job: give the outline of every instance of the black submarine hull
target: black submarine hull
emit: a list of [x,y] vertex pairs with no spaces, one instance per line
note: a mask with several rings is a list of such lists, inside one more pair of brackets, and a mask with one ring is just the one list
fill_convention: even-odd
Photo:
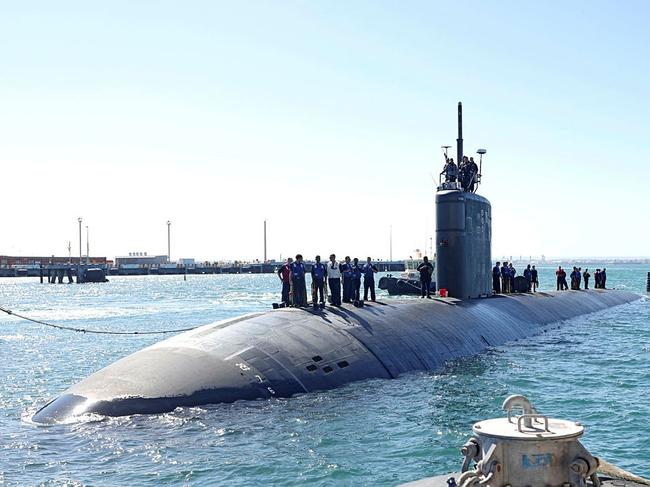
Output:
[[276,397],[287,397],[300,393],[330,389],[355,381],[372,378],[394,378],[411,371],[440,369],[447,360],[474,355],[488,348],[539,333],[548,325],[581,315],[634,301],[641,296],[631,292],[611,290],[591,290],[499,296],[467,301],[450,299],[388,301],[384,303],[369,303],[361,308],[347,306],[316,311],[288,308],[249,315],[209,325],[175,336],[132,354],[100,370],[73,386],[33,415],[34,422],[45,423],[65,422],[86,414],[118,416],[167,412],[182,406],[192,406]]

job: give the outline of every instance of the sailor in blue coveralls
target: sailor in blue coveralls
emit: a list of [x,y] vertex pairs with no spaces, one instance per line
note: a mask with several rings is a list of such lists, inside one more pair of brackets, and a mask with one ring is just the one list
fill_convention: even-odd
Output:
[[293,306],[300,307],[307,305],[306,295],[305,276],[305,268],[301,254],[296,254],[296,260],[291,265],[291,276],[293,287]]
[[315,258],[315,264],[312,265],[311,272],[312,280],[314,288],[313,295],[313,305],[317,307],[317,298],[319,292],[320,298],[320,303],[325,304],[324,293],[324,285],[325,279],[327,275],[327,270],[325,265],[321,263],[321,259],[318,254]]
[[501,278],[500,263],[498,260],[492,270],[493,287],[493,291],[497,294],[501,293],[500,278]]
[[374,273],[378,272],[377,267],[371,262],[371,258],[367,256],[367,263],[363,266],[364,280],[364,301],[368,301],[368,292],[370,289],[371,301],[375,303],[375,292]]
[[426,298],[431,298],[430,293],[431,284],[432,280],[433,266],[428,260],[428,256],[424,256],[423,261],[416,269],[420,272],[421,290],[421,298],[428,297]]
[[350,257],[346,255],[344,263],[340,264],[340,270],[342,274],[343,280],[343,303],[350,303],[352,296],[352,266],[350,262]]
[[530,292],[531,290],[532,277],[532,273],[530,264],[529,263],[523,273],[524,278],[526,279],[527,285],[527,292]]
[[360,300],[360,296],[361,276],[363,272],[362,266],[359,265],[359,261],[356,257],[353,259],[352,270],[352,298],[355,302]]
[[503,293],[507,293],[510,292],[509,285],[510,280],[509,277],[508,262],[506,261],[505,260],[501,268],[502,290]]

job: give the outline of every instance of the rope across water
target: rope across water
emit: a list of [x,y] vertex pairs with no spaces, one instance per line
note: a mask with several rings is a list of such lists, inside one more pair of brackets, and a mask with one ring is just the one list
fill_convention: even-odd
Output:
[[86,333],[109,335],[144,335],[167,334],[184,332],[196,329],[198,326],[177,329],[146,331],[120,331],[98,330],[59,325],[28,317],[17,313],[4,307],[0,307],[0,311],[12,316],[34,323],[61,330]]

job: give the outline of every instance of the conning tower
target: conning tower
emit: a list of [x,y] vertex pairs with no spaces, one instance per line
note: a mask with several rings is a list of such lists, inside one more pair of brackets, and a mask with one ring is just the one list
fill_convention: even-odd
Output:
[[[472,299],[490,296],[492,291],[491,286],[491,205],[487,199],[474,193],[463,178],[462,104],[458,102],[458,113],[457,166],[452,171],[459,176],[448,177],[451,172],[447,172],[450,163],[447,159],[443,180],[438,187],[436,195],[436,268],[438,289],[447,289],[448,295],[460,299]],[[476,183],[480,182],[480,170],[471,177]],[[482,158],[485,151],[481,149],[478,152]]]

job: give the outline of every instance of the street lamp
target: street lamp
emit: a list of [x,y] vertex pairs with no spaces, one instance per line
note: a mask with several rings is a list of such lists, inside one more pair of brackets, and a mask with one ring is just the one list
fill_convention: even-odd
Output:
[[87,246],[87,255],[86,262],[88,266],[90,264],[89,257],[89,229],[88,225],[85,226],[86,230]]
[[171,221],[169,220],[167,221],[168,239],[168,251],[167,255],[168,259],[168,262],[171,262],[170,245],[170,231]]
[[79,264],[81,264],[82,258],[82,221],[83,221],[81,217],[78,218],[79,230]]
[[77,269],[77,283],[81,283],[82,281],[81,273],[82,255],[82,218],[80,217],[78,218],[79,230],[79,259]]

